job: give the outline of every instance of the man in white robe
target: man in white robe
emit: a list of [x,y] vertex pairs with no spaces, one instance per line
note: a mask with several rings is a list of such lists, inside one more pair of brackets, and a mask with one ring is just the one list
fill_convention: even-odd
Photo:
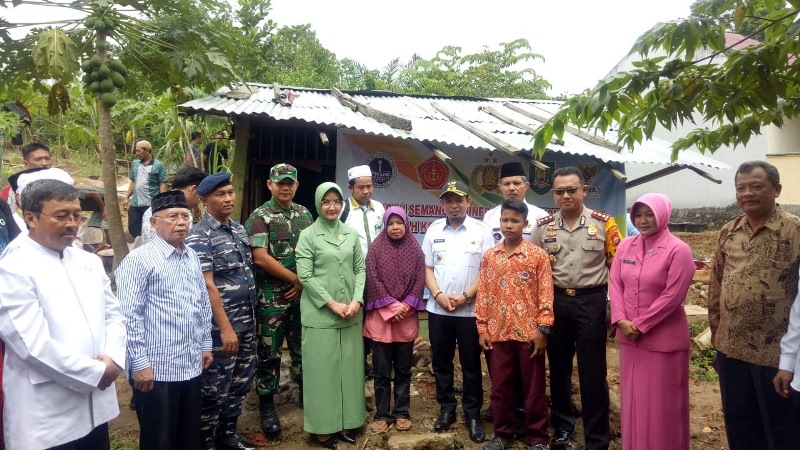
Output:
[[32,183],[24,190],[23,211],[29,231],[11,242],[0,257],[0,337],[6,345],[3,377],[5,446],[9,449],[44,449],[66,444],[71,448],[106,449],[110,447],[107,422],[119,414],[114,381],[124,366],[126,341],[124,319],[100,258],[71,246],[77,232],[81,212],[77,190],[62,181],[40,180]]

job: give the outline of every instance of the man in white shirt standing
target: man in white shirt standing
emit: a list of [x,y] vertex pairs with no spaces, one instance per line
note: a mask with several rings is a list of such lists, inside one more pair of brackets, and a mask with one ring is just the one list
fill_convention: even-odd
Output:
[[[385,209],[382,203],[372,199],[374,188],[372,171],[368,165],[359,165],[348,170],[348,180],[351,196],[346,201],[340,215],[340,220],[355,229],[358,234],[363,256],[366,258],[369,248],[374,240],[380,233],[383,227],[383,217]],[[367,378],[372,378],[373,374],[372,368],[368,365],[367,360],[371,347],[369,338],[364,337],[365,373]]]
[[140,428],[140,448],[151,450],[195,450],[201,447],[201,372],[212,363],[211,306],[199,259],[195,251],[183,243],[192,220],[182,191],[170,191],[153,196],[151,223],[158,237],[132,251],[122,262],[115,272],[120,302],[127,319],[127,354],[136,394],[136,410]]
[[773,381],[777,394],[785,398],[793,397],[795,406],[800,413],[800,376],[796,376],[800,371],[800,292],[794,300],[790,313],[788,330],[781,340],[781,354],[779,362],[779,369]]
[[480,265],[483,253],[494,245],[489,228],[483,223],[466,215],[471,202],[466,185],[457,181],[449,181],[440,196],[440,202],[446,217],[432,222],[425,235],[422,246],[426,265],[425,284],[431,295],[425,306],[429,314],[429,331],[432,353],[432,363],[436,381],[436,399],[440,406],[440,412],[434,426],[435,431],[447,431],[456,419],[456,399],[453,386],[454,370],[453,360],[457,345],[463,376],[462,407],[471,440],[480,443],[486,438],[480,418],[480,412],[483,402],[482,376],[474,300],[478,285]]
[[62,181],[48,179],[31,182],[24,190],[22,205],[29,231],[10,243],[0,259],[0,337],[6,345],[5,366],[3,375],[5,444],[8,449],[40,449],[66,445],[70,448],[108,449],[110,445],[107,422],[119,414],[114,381],[124,366],[126,337],[124,319],[100,258],[71,246],[77,232],[81,212],[78,191]]
[[[521,163],[516,162],[502,164],[500,171],[500,181],[498,186],[504,201],[513,200],[519,200],[525,202],[528,208],[528,224],[523,230],[523,240],[530,241],[538,219],[549,216],[547,212],[529,203],[525,199],[525,195],[530,185]],[[501,204],[484,213],[483,221],[491,228],[495,244],[502,242],[504,238],[500,226]]]

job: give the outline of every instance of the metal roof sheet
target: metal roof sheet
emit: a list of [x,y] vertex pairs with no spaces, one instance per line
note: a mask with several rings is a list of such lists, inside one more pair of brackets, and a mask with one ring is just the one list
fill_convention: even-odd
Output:
[[[433,107],[433,103],[460,119],[521,151],[530,153],[533,146],[532,135],[481,110],[484,106],[491,107],[505,115],[532,127],[539,126],[540,122],[503,106],[507,102],[546,118],[552,116],[560,107],[562,102],[549,100],[497,99],[479,99],[402,95],[384,92],[348,92],[354,101],[365,104],[382,112],[410,120],[413,126],[410,131],[401,130],[350,109],[339,102],[329,90],[294,87],[281,87],[285,92],[290,90],[296,95],[291,106],[284,106],[273,101],[274,93],[271,85],[249,83],[234,88],[238,93],[247,88],[255,92],[244,98],[232,98],[231,88],[223,88],[210,95],[181,104],[179,108],[188,113],[233,116],[261,116],[280,121],[294,120],[340,128],[348,128],[375,135],[423,141],[469,149],[495,150],[494,146],[454,122]],[[643,142],[632,151],[624,150],[619,152],[591,142],[565,131],[563,145],[550,143],[547,148],[551,151],[592,157],[606,162],[670,164],[671,148],[668,142],[658,139]],[[719,169],[730,169],[728,165],[690,150],[680,152],[676,164],[701,165]],[[616,139],[616,132],[610,131],[603,136],[612,144]]]

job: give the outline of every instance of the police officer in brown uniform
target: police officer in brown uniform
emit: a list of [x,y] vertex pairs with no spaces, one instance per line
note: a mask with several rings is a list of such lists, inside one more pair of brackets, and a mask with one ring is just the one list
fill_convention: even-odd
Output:
[[548,338],[547,354],[549,362],[552,408],[551,421],[554,431],[552,449],[561,449],[571,446],[575,420],[571,401],[573,357],[577,353],[585,448],[589,450],[608,449],[610,439],[609,420],[609,397],[607,380],[606,349],[607,324],[606,313],[608,270],[621,237],[614,219],[607,214],[587,208],[582,203],[588,190],[582,173],[577,167],[565,167],[554,171],[553,186],[554,201],[560,210],[554,214],[538,220],[532,240],[549,254],[554,280],[554,325]]

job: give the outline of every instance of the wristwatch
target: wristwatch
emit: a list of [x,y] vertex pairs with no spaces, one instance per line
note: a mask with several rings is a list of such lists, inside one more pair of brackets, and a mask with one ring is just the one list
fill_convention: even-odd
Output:
[[538,327],[538,331],[542,334],[546,336],[549,336],[551,333],[552,332],[551,327],[545,326],[543,325]]
[[464,296],[465,300],[465,304],[470,304],[472,299],[467,295],[466,291],[463,291],[462,294]]

